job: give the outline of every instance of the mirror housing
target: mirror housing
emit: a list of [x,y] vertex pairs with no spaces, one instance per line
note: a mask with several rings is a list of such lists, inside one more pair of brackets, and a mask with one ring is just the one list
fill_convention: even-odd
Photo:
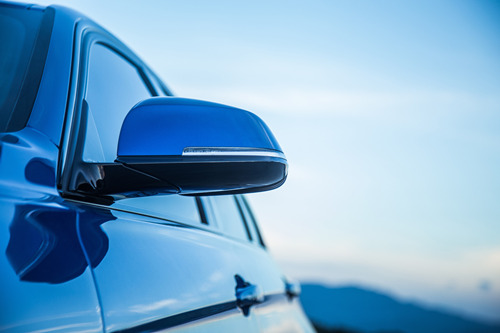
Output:
[[[247,193],[274,189],[282,185],[287,177],[287,161],[278,143],[268,127],[259,117],[247,111],[215,103],[175,97],[155,97],[143,101],[134,106],[124,120],[120,134],[116,161],[128,168],[157,179],[170,192],[173,186],[179,194],[199,195]],[[155,191],[161,190],[158,182],[155,186]],[[147,188],[141,188],[141,192],[147,192]]]

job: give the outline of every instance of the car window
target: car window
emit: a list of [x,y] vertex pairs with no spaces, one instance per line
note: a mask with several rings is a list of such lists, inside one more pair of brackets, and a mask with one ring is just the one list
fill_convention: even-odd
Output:
[[[96,43],[91,46],[88,64],[88,72],[85,97],[85,102],[88,107],[85,140],[82,158],[84,162],[101,163],[112,163],[116,158],[119,135],[122,123],[129,110],[140,101],[152,96],[150,91],[139,70],[134,64],[110,48],[100,43]],[[174,194],[160,194],[146,197],[125,198],[117,201],[110,206],[120,209],[159,217],[174,221],[192,225],[201,225],[204,221],[201,217],[198,203],[194,197],[186,197]]]
[[0,44],[2,48],[0,55],[0,111],[0,132],[19,130],[25,126],[32,109],[41,77],[50,37],[53,17],[53,13],[49,10],[44,11],[36,10],[28,10],[22,7],[8,6],[8,4],[0,4]]
[[133,210],[140,213],[151,215],[161,215],[161,217],[174,221],[186,224],[195,225],[201,225],[202,221],[196,200],[192,197],[188,197],[175,194],[171,194],[167,195],[159,195],[144,197],[121,199],[110,206],[127,210]]
[[88,105],[87,131],[83,154],[83,162],[112,162],[116,159],[119,135],[122,123],[129,110],[140,101],[153,96],[135,66],[120,55],[104,45],[96,43],[91,47],[90,51],[85,99]]
[[249,239],[249,232],[243,219],[235,198],[233,195],[223,195],[217,196],[203,197],[204,207],[210,207],[207,211],[207,218],[210,223],[214,224],[225,234],[231,237],[248,241]]
[[265,247],[261,234],[258,227],[254,216],[247,201],[243,195],[236,196],[237,199],[244,218],[248,227],[253,242]]

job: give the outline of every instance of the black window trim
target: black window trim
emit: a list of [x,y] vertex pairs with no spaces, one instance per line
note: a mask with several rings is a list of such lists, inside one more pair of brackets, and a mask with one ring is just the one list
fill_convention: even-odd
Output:
[[245,213],[244,215],[243,209],[237,196],[233,196],[233,197],[237,207],[247,234],[248,239],[251,243],[253,240],[253,238],[250,229],[246,220]]
[[201,223],[205,225],[209,225],[209,222],[208,222],[206,213],[202,201],[200,197],[196,196],[195,198],[197,207],[198,208],[198,212],[200,216]]
[[257,240],[259,244],[260,245],[264,248],[267,248],[262,236],[255,217],[244,195],[237,195],[238,199],[242,202],[245,210],[250,218],[252,225],[253,225],[256,232]]

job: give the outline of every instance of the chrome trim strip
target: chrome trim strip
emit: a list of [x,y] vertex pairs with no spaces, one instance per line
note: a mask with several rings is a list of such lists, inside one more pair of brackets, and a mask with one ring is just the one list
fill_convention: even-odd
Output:
[[154,332],[168,329],[174,327],[191,323],[200,320],[205,320],[211,317],[216,318],[216,316],[222,316],[226,315],[231,316],[236,316],[241,314],[237,309],[236,301],[228,301],[230,302],[223,303],[185,312],[172,316],[151,321],[137,326],[113,331],[113,333],[137,333]]
[[[192,324],[197,321],[216,320],[224,320],[224,317],[229,316],[237,316],[242,315],[238,309],[236,301],[228,301],[228,302],[216,304],[166,317],[151,321],[140,325],[113,331],[112,333],[134,333],[155,332],[179,326]],[[274,306],[277,304],[286,304],[288,307],[290,303],[285,294],[279,293],[272,294],[266,295],[265,294],[263,303],[257,304],[254,306],[260,308]],[[203,326],[198,327],[203,328]]]
[[183,150],[182,156],[254,156],[275,157],[285,159],[285,155],[281,152],[271,150],[263,149],[254,149],[231,147],[188,147]]

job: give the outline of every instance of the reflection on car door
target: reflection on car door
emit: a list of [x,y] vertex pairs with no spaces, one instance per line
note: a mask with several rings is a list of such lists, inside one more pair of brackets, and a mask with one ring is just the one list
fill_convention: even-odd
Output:
[[[95,267],[94,272],[100,293],[106,327],[106,331],[119,331],[134,332],[165,329],[174,327],[188,331],[196,331],[199,324],[204,324],[203,329],[207,330],[214,318],[218,320],[216,331],[224,332],[224,326],[230,333],[237,327],[240,332],[255,331],[256,327],[252,316],[245,316],[237,309],[235,301],[235,282],[234,275],[240,273],[238,259],[234,254],[234,243],[225,237],[201,228],[120,211],[110,211],[116,219],[101,226],[109,241],[109,249],[101,263]],[[86,206],[86,210],[103,210],[103,208]],[[82,240],[85,245],[89,244],[91,238]]]

